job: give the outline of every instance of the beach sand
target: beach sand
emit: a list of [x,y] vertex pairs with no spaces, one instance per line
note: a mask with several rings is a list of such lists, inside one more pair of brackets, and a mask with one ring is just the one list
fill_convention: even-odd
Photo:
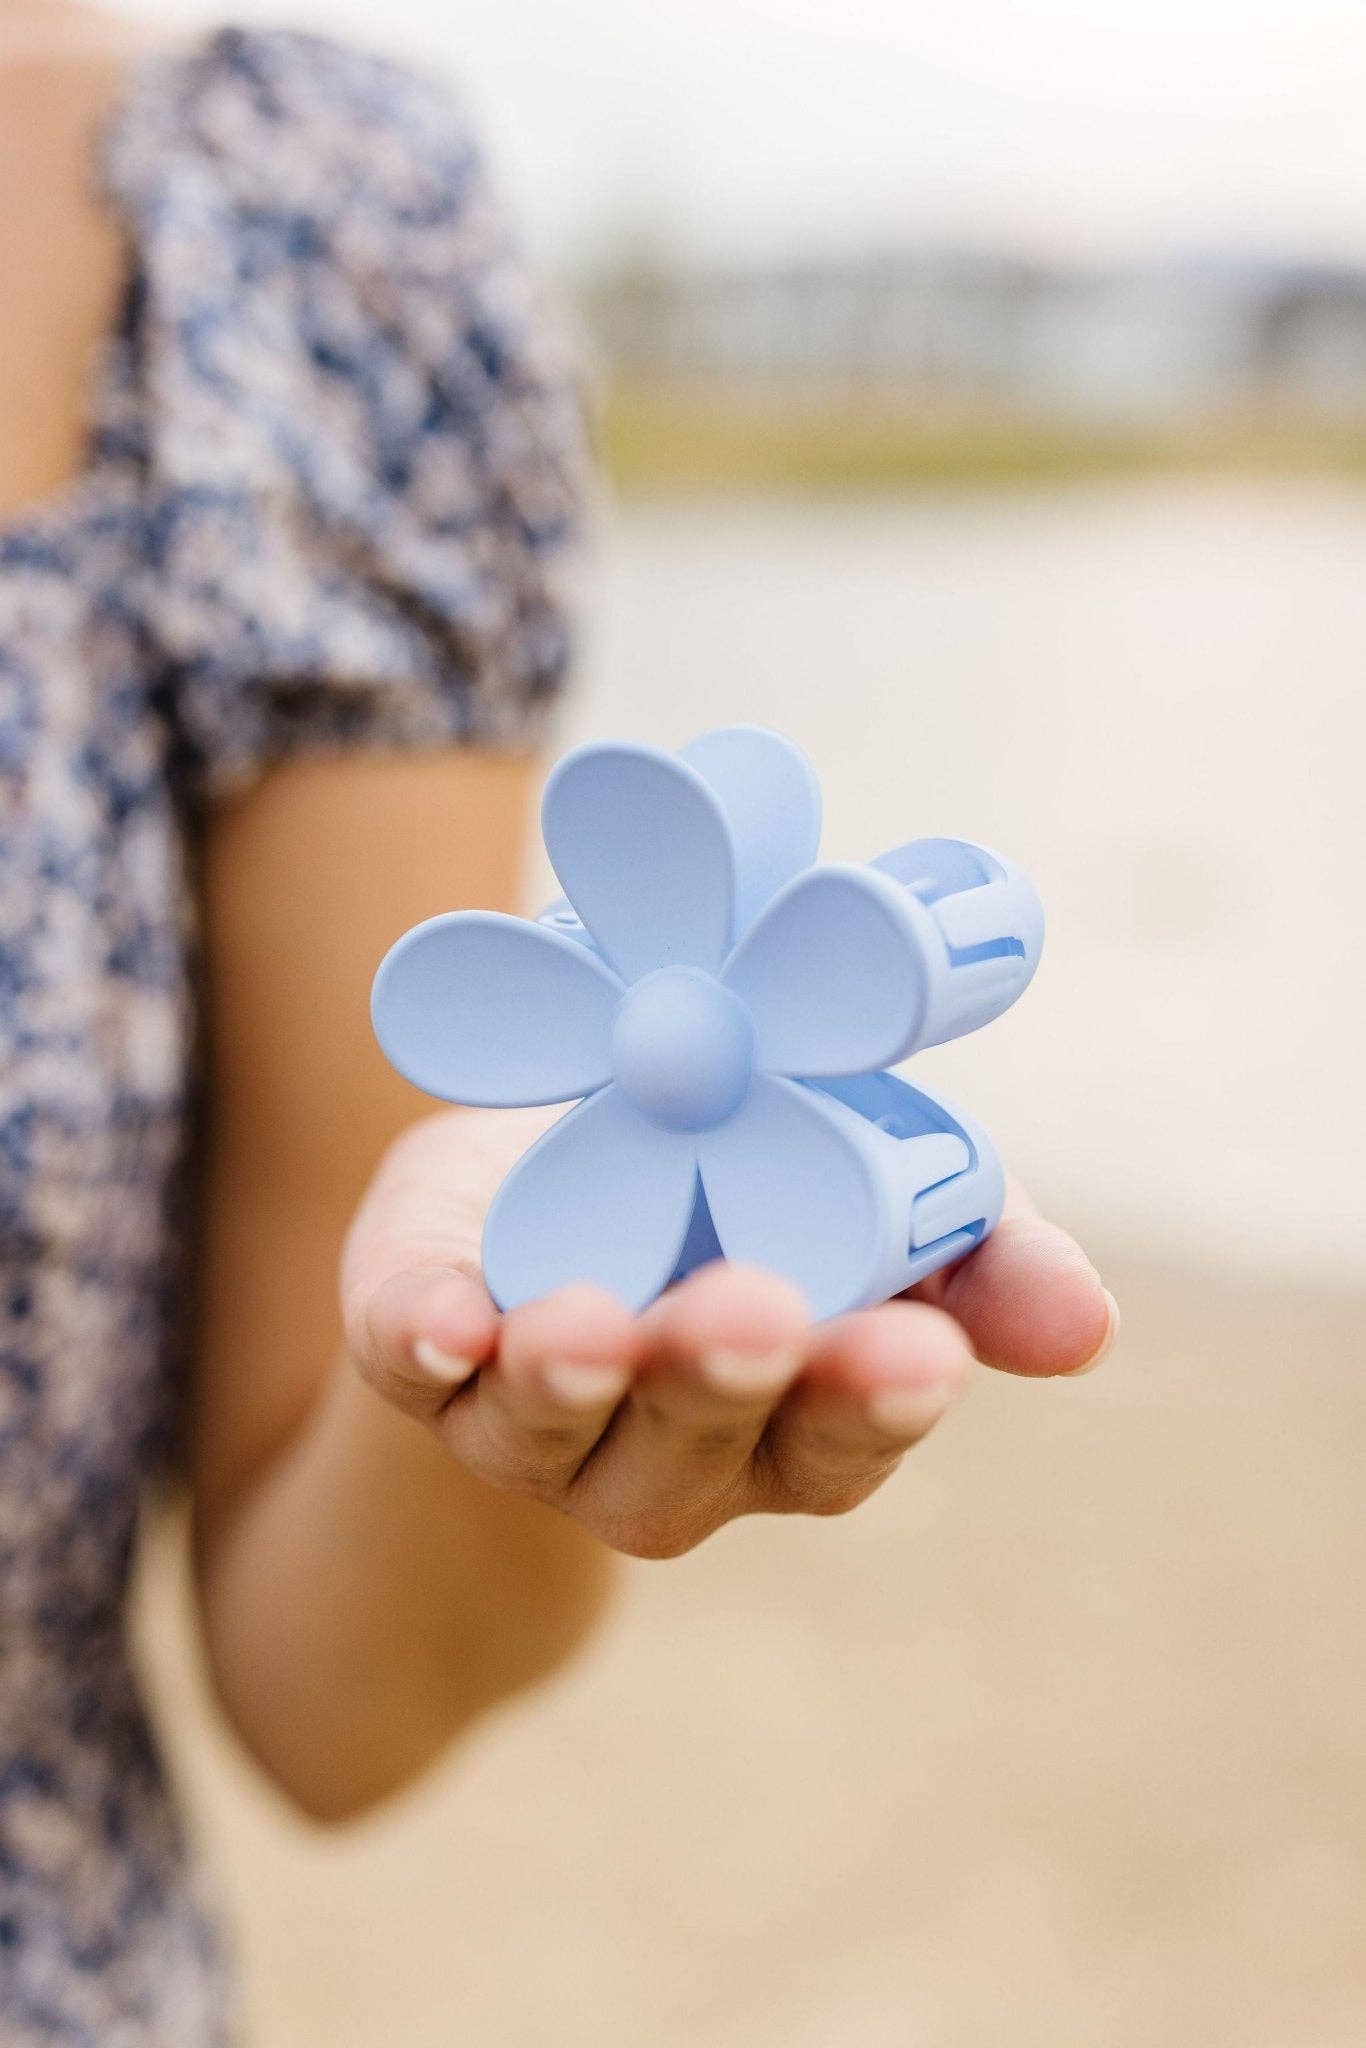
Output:
[[478,1732],[435,1776],[384,1814],[335,1835],[304,1828],[284,1816],[212,1723],[186,1642],[174,1546],[153,1546],[141,1625],[199,1834],[236,1928],[254,2048],[1008,2048],[1354,2048],[1366,2037],[1366,1651],[1361,1443],[1366,1439],[1365,1297],[1105,1259],[1125,1308],[1125,1336],[1112,1362],[1077,1384],[1029,1385],[983,1374],[962,1408],[871,1506],[837,1523],[747,1522],[678,1563],[631,1566],[613,1624],[571,1674]]

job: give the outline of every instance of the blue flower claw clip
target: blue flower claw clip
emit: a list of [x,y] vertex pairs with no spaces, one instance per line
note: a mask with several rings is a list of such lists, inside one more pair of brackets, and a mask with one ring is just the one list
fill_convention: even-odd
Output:
[[430,1095],[473,1106],[575,1103],[514,1165],[491,1204],[482,1241],[486,1283],[504,1310],[572,1281],[595,1281],[637,1310],[700,1263],[723,1255],[769,1267],[796,1283],[819,1318],[894,1296],[973,1247],[999,1220],[1002,1171],[985,1133],[935,1094],[886,1070],[918,1050],[980,1028],[1013,1004],[1032,977],[1042,945],[1042,910],[1028,879],[1001,857],[957,839],[913,840],[867,865],[817,864],[821,798],[811,764],[793,743],[756,727],[711,732],[675,754],[625,742],[584,745],[561,759],[548,780],[541,813],[546,848],[565,895],[536,921],[483,911],[441,914],[409,930],[388,952],[375,978],[371,1013],[381,1048],[398,1071]]

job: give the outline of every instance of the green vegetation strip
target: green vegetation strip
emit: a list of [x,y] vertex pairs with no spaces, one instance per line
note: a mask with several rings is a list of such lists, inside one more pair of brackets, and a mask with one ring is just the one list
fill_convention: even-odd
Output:
[[598,424],[601,453],[610,479],[623,493],[900,490],[1067,480],[1177,471],[1267,474],[1324,473],[1366,478],[1366,413],[1352,424],[1260,414],[1213,420],[1193,428],[1146,431],[962,411],[947,417],[912,399],[821,393],[746,392],[742,387],[617,381],[605,391]]

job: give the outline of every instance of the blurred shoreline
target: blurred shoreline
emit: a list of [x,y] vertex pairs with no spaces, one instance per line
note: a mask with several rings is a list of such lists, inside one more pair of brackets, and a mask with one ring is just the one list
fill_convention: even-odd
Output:
[[1061,414],[1043,417],[928,402],[922,393],[887,388],[858,392],[799,382],[757,384],[699,374],[666,377],[611,375],[603,385],[597,409],[598,449],[611,484],[628,497],[688,494],[891,492],[1166,476],[1218,478],[1337,477],[1366,481],[1366,421],[1336,420],[1271,405],[1163,425],[1084,421]]
[[577,297],[605,378],[602,442],[609,473],[625,491],[906,489],[1172,472],[1366,474],[1366,270],[1295,259],[1180,256],[1109,267],[1049,263],[1000,250],[922,245],[729,267],[699,267],[648,236],[579,281]]

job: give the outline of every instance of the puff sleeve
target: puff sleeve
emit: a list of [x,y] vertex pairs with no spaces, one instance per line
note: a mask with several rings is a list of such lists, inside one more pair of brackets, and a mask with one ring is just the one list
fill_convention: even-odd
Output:
[[138,479],[142,534],[135,600],[179,743],[209,790],[238,783],[270,760],[303,749],[431,747],[463,739],[517,743],[533,738],[568,665],[586,470],[578,397],[565,338],[511,236],[461,112],[447,93],[382,60],[295,33],[232,30],[147,66],[106,153],[106,182],[126,221],[131,254],[115,433]]

